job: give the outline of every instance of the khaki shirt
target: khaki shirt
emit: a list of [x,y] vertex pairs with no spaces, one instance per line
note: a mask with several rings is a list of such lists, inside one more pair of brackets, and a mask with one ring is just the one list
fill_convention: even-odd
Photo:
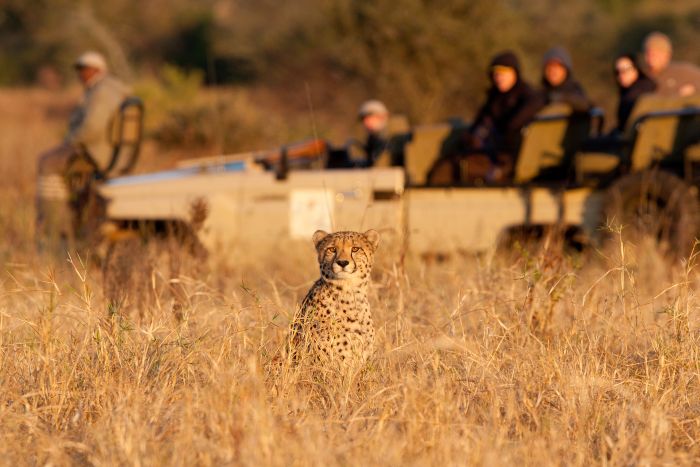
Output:
[[[657,86],[657,94],[664,96],[681,96],[683,97],[700,93],[700,67],[687,62],[671,62],[666,69],[659,74],[655,79]],[[689,89],[693,92],[687,93]]]
[[102,75],[87,86],[82,103],[71,115],[66,142],[73,144],[83,144],[99,167],[104,170],[111,160],[112,150],[109,135],[113,118],[123,101],[130,94],[130,89],[118,79],[109,75]]

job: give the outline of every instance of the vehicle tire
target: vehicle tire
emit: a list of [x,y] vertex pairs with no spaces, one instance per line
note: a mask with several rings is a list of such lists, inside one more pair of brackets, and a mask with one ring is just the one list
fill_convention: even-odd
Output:
[[696,188],[688,184],[672,173],[654,170],[630,174],[619,179],[608,188],[603,201],[602,222],[603,226],[612,224],[622,226],[624,238],[633,240],[644,236],[654,239],[663,253],[675,256],[685,256],[690,253],[697,235],[700,230],[700,206]]

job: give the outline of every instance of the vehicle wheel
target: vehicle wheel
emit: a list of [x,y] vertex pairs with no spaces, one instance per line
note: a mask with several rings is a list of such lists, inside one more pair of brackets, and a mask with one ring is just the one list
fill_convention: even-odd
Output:
[[664,253],[683,256],[689,254],[700,228],[700,205],[697,194],[697,189],[673,174],[661,171],[644,171],[625,176],[609,187],[605,194],[603,205],[603,225],[613,224],[623,226],[623,237],[635,240],[644,237],[653,239]]

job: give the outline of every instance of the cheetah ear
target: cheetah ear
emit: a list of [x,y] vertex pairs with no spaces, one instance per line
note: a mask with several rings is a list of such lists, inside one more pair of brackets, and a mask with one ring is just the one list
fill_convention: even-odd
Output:
[[315,247],[318,248],[319,245],[321,241],[329,235],[330,234],[322,230],[318,230],[313,234],[312,239],[313,242]]
[[364,235],[371,244],[374,250],[376,250],[378,246],[380,238],[380,237],[379,233],[375,230],[371,229],[364,233]]

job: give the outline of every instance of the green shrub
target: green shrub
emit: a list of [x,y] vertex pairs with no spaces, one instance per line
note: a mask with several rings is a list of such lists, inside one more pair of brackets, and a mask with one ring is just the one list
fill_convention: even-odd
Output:
[[212,152],[227,153],[261,148],[268,145],[267,140],[279,122],[254,106],[247,97],[246,91],[227,88],[207,89],[203,88],[203,74],[199,71],[185,71],[174,66],[168,65],[162,68],[158,79],[152,79],[141,82],[136,87],[136,91],[144,100],[146,107],[146,133],[165,149],[178,148],[182,149],[203,148]]

